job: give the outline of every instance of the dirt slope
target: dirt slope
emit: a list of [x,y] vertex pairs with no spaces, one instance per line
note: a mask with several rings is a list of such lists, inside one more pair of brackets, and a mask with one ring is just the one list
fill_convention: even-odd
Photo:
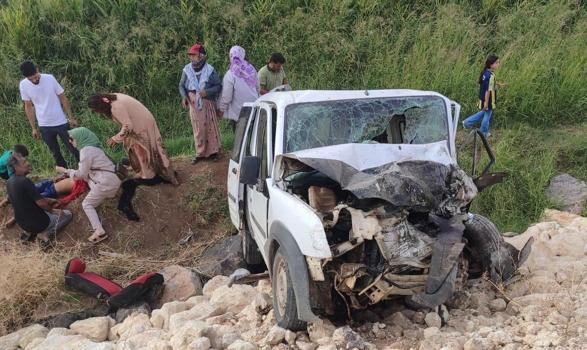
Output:
[[[174,165],[179,174],[181,185],[177,187],[167,184],[151,187],[139,187],[134,202],[135,209],[141,218],[139,222],[130,222],[116,210],[117,199],[107,200],[98,211],[105,229],[110,235],[109,239],[96,246],[87,243],[87,238],[91,232],[91,228],[81,207],[83,197],[79,198],[67,207],[74,212],[73,222],[57,236],[58,246],[71,246],[83,241],[88,253],[98,250],[120,252],[132,252],[141,255],[164,257],[171,246],[175,246],[179,240],[190,232],[195,232],[194,240],[203,239],[230,230],[227,219],[226,200],[226,176],[228,156],[224,154],[221,159],[215,162],[201,162],[193,166],[188,159],[174,159]],[[0,240],[17,240],[21,232],[20,228],[16,225],[13,227],[0,229]],[[9,207],[0,209],[0,224],[13,212]]]

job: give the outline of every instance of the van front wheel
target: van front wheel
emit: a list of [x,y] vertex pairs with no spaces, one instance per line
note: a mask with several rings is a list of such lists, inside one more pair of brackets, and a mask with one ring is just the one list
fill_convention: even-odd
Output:
[[298,319],[296,299],[287,262],[280,246],[277,251],[273,261],[272,276],[273,303],[275,315],[279,326],[283,328],[295,331],[305,329],[306,323]]

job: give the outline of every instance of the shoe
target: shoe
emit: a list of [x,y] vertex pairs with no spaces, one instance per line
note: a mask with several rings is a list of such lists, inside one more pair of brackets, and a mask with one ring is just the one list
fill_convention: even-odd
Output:
[[212,161],[216,161],[220,159],[220,157],[218,153],[216,153],[212,154],[212,155],[207,158]]
[[53,241],[50,239],[46,240],[40,240],[39,243],[40,249],[44,252],[48,251],[49,249],[53,247]]
[[463,129],[470,129],[465,125],[465,121],[463,119],[462,123]]
[[139,217],[134,210],[130,207],[126,207],[124,208],[118,208],[118,210],[125,214],[127,219],[131,221],[139,221],[140,219]]
[[96,244],[101,242],[107,239],[108,237],[107,233],[105,232],[101,232],[103,233],[97,234],[99,235],[93,234],[87,240],[93,244]]

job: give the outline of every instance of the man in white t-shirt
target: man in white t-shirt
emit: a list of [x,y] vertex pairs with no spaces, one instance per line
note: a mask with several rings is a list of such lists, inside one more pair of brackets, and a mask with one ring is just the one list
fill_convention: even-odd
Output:
[[[49,148],[55,160],[57,166],[68,168],[67,164],[62,155],[59,147],[58,138],[61,138],[62,142],[75,157],[79,161],[79,153],[69,141],[68,131],[70,126],[77,127],[77,122],[72,113],[70,104],[64,93],[64,89],[51,74],[41,74],[33,63],[29,61],[24,61],[20,67],[22,73],[25,78],[21,81],[19,86],[21,97],[25,105],[25,111],[32,129],[32,135],[35,139],[42,138]],[[68,118],[64,114],[62,106],[66,111]]]

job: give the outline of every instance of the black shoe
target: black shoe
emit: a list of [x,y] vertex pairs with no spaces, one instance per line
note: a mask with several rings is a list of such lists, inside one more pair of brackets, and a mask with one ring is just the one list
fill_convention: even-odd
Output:
[[41,240],[39,241],[39,245],[42,251],[45,252],[47,251],[54,246],[53,241],[50,239],[46,240]]
[[208,157],[209,160],[213,161],[217,161],[221,158],[220,157],[218,153],[215,153]]
[[124,207],[126,208],[118,208],[121,212],[125,214],[127,219],[131,221],[139,221],[140,219],[139,217],[133,209],[129,207]]

